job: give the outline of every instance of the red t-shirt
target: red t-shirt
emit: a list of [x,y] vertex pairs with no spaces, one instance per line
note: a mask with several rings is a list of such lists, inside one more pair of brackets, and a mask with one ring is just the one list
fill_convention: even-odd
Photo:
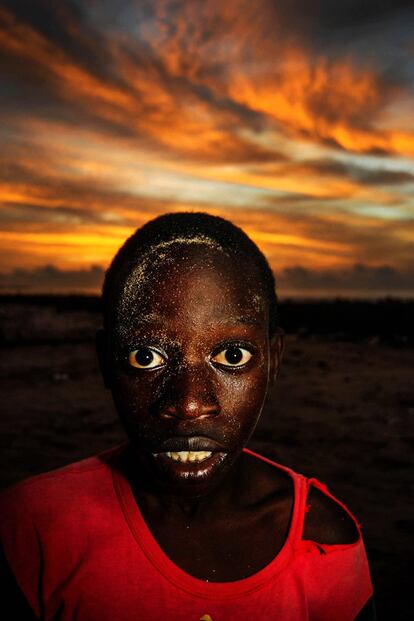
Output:
[[312,483],[331,497],[324,486],[314,479],[310,480],[247,449],[247,453],[287,472],[294,483],[294,506],[288,536],[281,550],[269,564],[252,576],[236,581],[219,583],[200,580],[186,573],[170,560],[153,537],[140,512],[127,479],[116,463],[125,450],[123,446],[54,471],[25,480],[2,493],[0,501],[0,534],[6,558],[21,589],[37,616],[45,620],[76,621],[157,621],[169,619],[176,621],[198,621],[203,618],[214,621],[352,621],[373,593],[367,559],[361,535],[356,543],[345,545],[323,545],[302,539],[308,486]]

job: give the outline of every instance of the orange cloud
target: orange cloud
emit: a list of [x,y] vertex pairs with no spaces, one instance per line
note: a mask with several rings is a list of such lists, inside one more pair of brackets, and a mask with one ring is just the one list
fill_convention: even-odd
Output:
[[159,49],[164,63],[171,74],[210,88],[219,97],[226,93],[229,100],[265,116],[270,126],[283,133],[315,141],[333,143],[346,150],[359,153],[388,152],[411,157],[414,153],[414,133],[402,131],[396,117],[393,128],[381,129],[374,124],[387,105],[403,96],[410,97],[410,91],[382,78],[374,66],[361,66],[351,57],[333,59],[313,51],[303,42],[299,44],[293,33],[283,31],[283,20],[275,7],[265,1],[258,1],[254,6],[242,0],[234,0],[219,11],[214,3],[205,2],[200,14],[200,7],[190,3],[175,13],[171,24],[171,2],[159,2],[158,27],[149,42],[153,50]]
[[7,145],[0,157],[0,229],[4,242],[1,258],[10,267],[39,267],[49,263],[66,270],[88,268],[91,263],[105,266],[124,238],[150,217],[166,211],[196,209],[224,215],[247,230],[268,255],[276,271],[296,264],[309,269],[342,268],[358,260],[371,267],[384,260],[402,266],[412,261],[413,231],[407,215],[412,206],[409,190],[413,177],[404,159],[414,156],[414,134],[404,129],[398,118],[398,101],[411,96],[403,86],[384,78],[373,62],[358,64],[354,57],[314,50],[308,42],[287,27],[277,3],[261,0],[253,4],[243,0],[234,0],[222,6],[208,0],[203,3],[156,2],[149,12],[150,16],[119,31],[100,33],[85,47],[89,35],[82,21],[63,20],[66,44],[35,23],[14,17],[11,11],[0,9],[0,47],[5,75],[34,98],[16,97],[4,110]]
[[59,97],[77,107],[81,106],[96,117],[128,132],[130,137],[152,139],[156,145],[195,157],[200,160],[231,161],[256,161],[272,159],[274,155],[271,149],[265,149],[234,134],[232,128],[237,119],[231,109],[218,109],[211,105],[191,88],[191,84],[168,78],[159,62],[145,62],[141,57],[133,59],[114,43],[108,42],[108,53],[110,53],[120,79],[110,82],[97,77],[77,64],[62,50],[26,25],[16,23],[8,12],[0,9],[0,49],[34,66],[46,76]]
[[[25,24],[17,23],[4,9],[0,13],[0,48],[43,71],[58,96],[78,107],[82,106],[101,120],[123,128],[138,138],[144,136],[169,149],[203,160],[242,162],[268,160],[277,155],[276,145],[267,149],[241,135],[243,123],[255,125],[311,140],[332,142],[344,149],[361,153],[383,151],[410,156],[414,155],[414,134],[398,129],[375,129],[375,118],[399,93],[395,86],[383,82],[372,68],[357,68],[351,59],[330,60],[320,55],[312,56],[307,51],[282,40],[275,45],[272,39],[261,43],[263,22],[269,10],[268,3],[262,3],[259,22],[247,9],[244,2],[232,4],[220,13],[220,21],[207,2],[206,15],[207,25],[201,20],[192,19],[194,10],[185,5],[175,16],[176,29],[166,29],[162,9],[158,18],[158,30],[151,41],[154,57],[129,54],[115,41],[108,41],[107,53],[119,78],[104,80],[78,64],[61,49]],[[216,28],[206,37],[209,22]],[[224,75],[216,66],[226,62]],[[246,51],[246,40],[250,47],[249,57]],[[227,42],[229,57],[224,57]],[[243,8],[242,18],[235,18]]]
[[397,130],[378,130],[372,123],[385,105],[384,94],[389,98],[396,95],[393,87],[383,84],[373,69],[357,69],[351,60],[339,60],[331,61],[323,57],[309,58],[305,52],[296,48],[288,48],[279,56],[276,70],[267,72],[252,79],[243,73],[236,73],[229,89],[230,95],[233,99],[265,114],[285,130],[300,136],[307,136],[310,140],[333,142],[345,150],[363,153],[379,151],[390,152],[408,156],[414,155],[414,134]]

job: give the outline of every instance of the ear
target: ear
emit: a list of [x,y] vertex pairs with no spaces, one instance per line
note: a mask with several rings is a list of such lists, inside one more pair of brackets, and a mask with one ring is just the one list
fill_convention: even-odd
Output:
[[270,385],[273,385],[277,377],[279,370],[284,349],[285,337],[284,331],[280,328],[277,328],[274,334],[271,339],[270,344],[270,358],[269,381]]
[[106,331],[103,329],[99,329],[96,334],[96,350],[100,368],[104,383],[106,388],[110,389],[110,379],[111,375],[110,368],[110,361],[108,340]]

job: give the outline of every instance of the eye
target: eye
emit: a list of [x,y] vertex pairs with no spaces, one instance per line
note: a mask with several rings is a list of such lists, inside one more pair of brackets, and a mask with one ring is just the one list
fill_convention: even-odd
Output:
[[144,346],[132,351],[128,355],[128,361],[131,366],[136,368],[145,370],[158,368],[166,364],[166,356],[162,354],[154,348]]
[[238,346],[230,346],[220,351],[212,357],[212,361],[220,365],[228,367],[240,367],[246,364],[251,359],[253,354],[246,349]]

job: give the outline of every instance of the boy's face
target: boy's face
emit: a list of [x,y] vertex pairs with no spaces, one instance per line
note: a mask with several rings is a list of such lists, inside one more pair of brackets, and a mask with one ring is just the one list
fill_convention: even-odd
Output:
[[200,245],[175,244],[159,259],[147,265],[144,277],[142,265],[131,272],[121,292],[110,336],[110,385],[116,407],[133,446],[140,467],[149,481],[156,487],[180,496],[193,497],[204,495],[214,488],[233,464],[255,428],[263,406],[270,378],[277,369],[281,350],[280,336],[270,343],[268,333],[268,305],[261,292],[256,271],[246,258],[241,263],[219,251]]

